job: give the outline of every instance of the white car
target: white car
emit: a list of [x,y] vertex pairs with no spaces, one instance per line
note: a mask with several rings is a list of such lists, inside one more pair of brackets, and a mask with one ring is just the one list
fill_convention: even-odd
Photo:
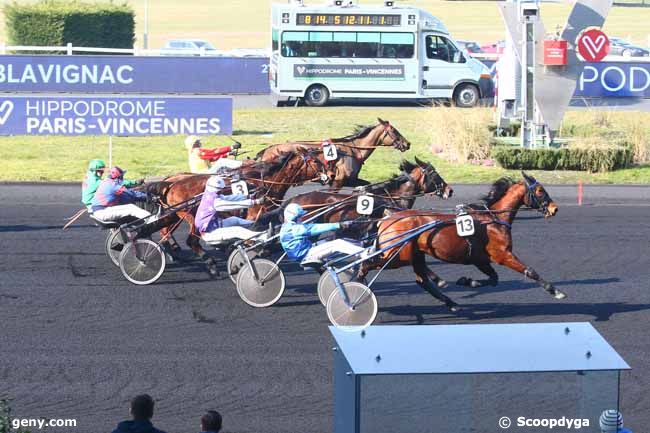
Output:
[[199,39],[175,39],[167,42],[160,51],[160,55],[165,56],[201,56],[199,55],[213,56],[218,55],[217,49],[207,41]]

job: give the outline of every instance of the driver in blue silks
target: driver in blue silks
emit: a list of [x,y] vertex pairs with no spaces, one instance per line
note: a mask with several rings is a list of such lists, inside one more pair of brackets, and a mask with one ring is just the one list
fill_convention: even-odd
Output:
[[280,243],[290,259],[300,262],[304,265],[318,265],[322,264],[323,259],[335,253],[340,253],[348,255],[362,253],[365,249],[359,245],[343,239],[337,239],[320,243],[315,245],[309,238],[328,232],[344,228],[348,228],[353,225],[354,221],[345,221],[338,223],[310,224],[298,222],[298,219],[306,213],[304,209],[296,203],[291,203],[284,209],[284,222],[280,231]]

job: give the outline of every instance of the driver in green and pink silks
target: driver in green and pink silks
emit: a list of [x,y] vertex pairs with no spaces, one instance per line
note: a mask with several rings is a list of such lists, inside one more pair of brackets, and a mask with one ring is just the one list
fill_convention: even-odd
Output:
[[[104,161],[100,159],[94,159],[90,161],[86,174],[82,183],[82,196],[81,201],[87,208],[89,212],[92,212],[91,207],[94,196],[102,180],[103,175],[106,169],[106,165]],[[144,182],[144,178],[136,181],[124,180],[123,185],[127,188],[129,188],[140,185]]]

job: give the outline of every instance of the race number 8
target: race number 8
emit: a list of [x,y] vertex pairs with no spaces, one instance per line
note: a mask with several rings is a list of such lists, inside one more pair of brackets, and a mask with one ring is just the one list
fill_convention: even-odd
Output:
[[333,161],[337,159],[338,158],[337,149],[335,145],[333,144],[326,144],[328,145],[323,145],[323,151],[325,160],[329,161]]
[[356,212],[361,215],[371,215],[373,211],[374,207],[374,198],[371,196],[363,195],[358,197],[357,202],[356,208]]
[[472,236],[475,232],[474,220],[471,215],[461,215],[456,218],[456,222],[457,234],[462,237]]
[[242,181],[235,182],[231,184],[231,189],[234,195],[235,194],[244,195],[248,195],[249,193],[248,188],[246,182],[242,180]]

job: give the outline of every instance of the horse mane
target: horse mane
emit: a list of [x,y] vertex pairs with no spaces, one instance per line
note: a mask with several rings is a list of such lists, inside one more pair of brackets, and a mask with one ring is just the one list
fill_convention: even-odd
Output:
[[365,125],[357,125],[353,131],[350,135],[338,138],[331,140],[334,142],[347,142],[366,137],[376,126],[376,125],[369,126]]
[[484,202],[487,207],[491,206],[502,198],[506,193],[516,182],[512,178],[508,177],[502,177],[493,183],[491,188],[488,193],[481,198]]

